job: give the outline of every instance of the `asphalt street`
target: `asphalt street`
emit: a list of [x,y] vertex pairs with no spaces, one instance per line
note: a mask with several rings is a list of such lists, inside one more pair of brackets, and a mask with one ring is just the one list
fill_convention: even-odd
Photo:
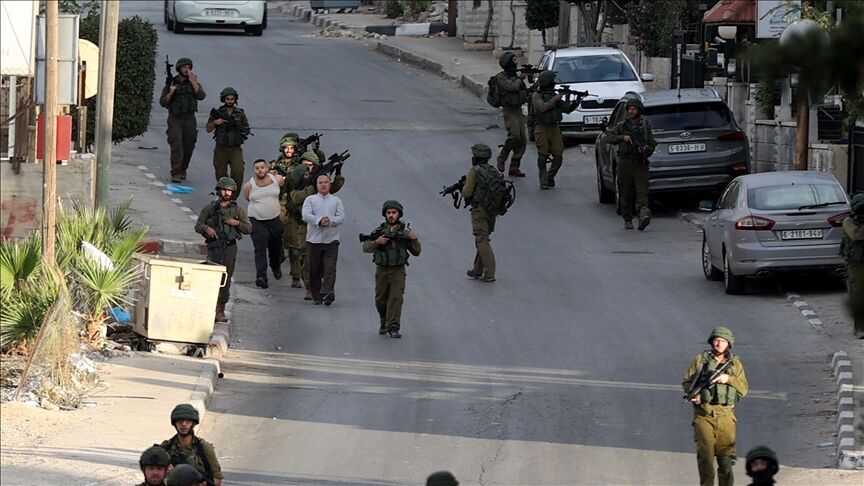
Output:
[[[255,135],[244,146],[248,178],[254,158],[274,159],[281,134],[323,132],[322,149],[328,154],[350,148],[346,187],[338,194],[346,205],[334,306],[312,306],[285,278],[264,291],[255,287],[250,239],[242,240],[234,287],[234,343],[200,434],[215,444],[229,484],[420,484],[431,471],[449,469],[466,484],[693,484],[697,478],[690,409],[682,400],[680,383],[685,369],[716,325],[728,325],[736,334],[735,350],[745,365],[752,393],[738,405],[738,453],[763,442],[776,448],[785,469],[830,467],[832,449],[817,446],[833,439],[833,383],[828,372],[832,344],[813,331],[772,283],[756,285],[749,296],[726,296],[721,284],[703,279],[699,258],[701,233],[679,219],[676,202],[656,207],[656,218],[646,232],[626,231],[611,206],[597,203],[592,146],[568,146],[556,190],[538,191],[534,149],[530,146],[522,167],[530,176],[517,182],[517,202],[499,221],[492,239],[498,263],[497,281],[489,285],[464,278],[475,254],[468,213],[437,194],[470,168],[470,145],[481,141],[494,147],[503,142],[503,127],[496,110],[452,84],[384,57],[361,41],[316,38],[310,25],[274,16],[262,38],[224,32],[173,34],[162,25],[161,2],[123,2],[122,13],[151,19],[159,32],[159,59],[189,56],[208,96],[199,107],[199,139],[187,181],[198,191],[181,199],[196,212],[211,198],[213,140],[202,130],[210,107],[219,106],[218,93],[225,85],[236,88]],[[409,265],[401,341],[377,335],[378,317],[372,303],[374,266],[369,255],[362,253],[356,235],[377,226],[383,200],[400,199],[424,249]],[[138,146],[157,148],[133,154],[164,182],[169,174],[164,111],[155,100],[150,129]],[[156,83],[161,88],[165,72],[160,63]],[[743,458],[735,468],[743,481]]]

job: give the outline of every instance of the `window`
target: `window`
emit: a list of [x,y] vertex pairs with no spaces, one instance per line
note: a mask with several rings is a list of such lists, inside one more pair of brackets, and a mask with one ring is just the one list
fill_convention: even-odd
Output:
[[637,81],[637,76],[622,54],[608,54],[606,55],[598,55],[574,57],[560,57],[555,59],[552,70],[557,71],[556,82],[560,84],[577,83],[619,81]]
[[719,128],[729,125],[732,119],[729,109],[721,102],[681,104],[649,107],[645,107],[645,115],[649,118],[653,131],[680,131],[713,128]]
[[748,193],[748,204],[750,208],[762,210],[796,210],[804,206],[835,202],[845,202],[846,200],[843,190],[836,184],[788,184],[784,185],[757,187],[751,188]]
[[733,181],[726,189],[721,196],[718,202],[717,209],[735,209],[737,203],[739,191],[740,183]]

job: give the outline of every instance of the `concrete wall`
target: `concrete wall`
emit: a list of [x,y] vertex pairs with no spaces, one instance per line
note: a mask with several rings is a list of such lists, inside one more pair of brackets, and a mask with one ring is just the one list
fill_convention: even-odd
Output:
[[[20,172],[16,174],[11,163],[3,162],[0,166],[0,238],[7,239],[25,238],[34,231],[40,230],[42,213],[42,185],[43,175],[42,164],[20,164]],[[70,208],[73,200],[78,199],[90,204],[94,202],[95,195],[95,157],[91,154],[77,154],[67,163],[57,166],[57,194],[61,207]]]
[[[459,0],[458,5],[457,28],[457,35],[463,38],[464,42],[473,42],[482,39],[488,15],[489,0],[483,0],[477,8],[473,0]],[[494,42],[502,13],[505,9],[508,16],[509,14],[509,2],[505,3],[498,1],[494,1],[494,12],[489,34],[489,41]]]
[[848,179],[849,159],[848,144],[811,144],[808,163],[809,170],[827,172],[833,174],[844,188],[848,191]]

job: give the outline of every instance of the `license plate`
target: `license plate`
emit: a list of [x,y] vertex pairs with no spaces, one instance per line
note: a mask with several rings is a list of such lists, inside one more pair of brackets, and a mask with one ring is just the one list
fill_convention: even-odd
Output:
[[821,239],[823,236],[823,229],[808,229],[806,230],[785,230],[780,232],[781,239],[786,240],[809,239]]
[[602,122],[604,117],[602,116],[585,116],[583,120],[584,124],[589,125],[600,125]]
[[668,152],[671,154],[682,153],[701,152],[706,151],[706,144],[702,143],[688,143],[684,144],[675,144],[669,145]]
[[203,13],[207,16],[225,17],[232,16],[232,11],[227,9],[205,9]]

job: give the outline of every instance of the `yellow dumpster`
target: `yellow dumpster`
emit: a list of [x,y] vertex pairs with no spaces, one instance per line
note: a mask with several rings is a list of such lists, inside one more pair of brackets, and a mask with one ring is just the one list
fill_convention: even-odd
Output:
[[226,284],[227,274],[225,266],[203,261],[176,257],[140,254],[135,257],[143,265],[144,281],[140,289],[135,308],[135,319],[133,331],[149,340],[202,344],[207,344],[213,331],[216,305],[220,288]]

